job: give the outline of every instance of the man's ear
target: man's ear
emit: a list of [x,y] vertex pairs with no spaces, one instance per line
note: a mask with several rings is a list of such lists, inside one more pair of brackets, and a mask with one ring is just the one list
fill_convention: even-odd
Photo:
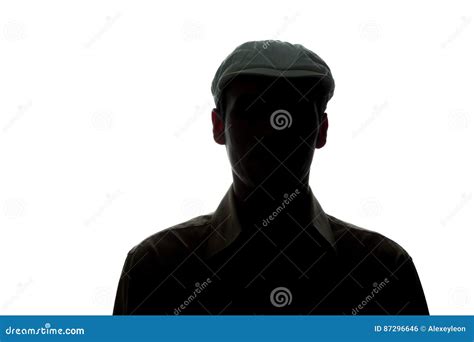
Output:
[[213,136],[216,143],[220,144],[221,145],[225,145],[225,124],[223,118],[215,107],[212,111]]
[[323,147],[326,143],[327,134],[328,126],[328,120],[327,113],[324,113],[319,127],[318,134],[315,147],[316,148],[318,149]]

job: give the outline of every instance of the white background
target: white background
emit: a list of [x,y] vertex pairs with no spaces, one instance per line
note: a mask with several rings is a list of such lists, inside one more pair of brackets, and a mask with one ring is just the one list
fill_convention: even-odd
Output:
[[249,40],[277,39],[302,44],[316,52],[330,65],[336,84],[335,95],[328,105],[329,127],[327,146],[315,153],[311,182],[312,188],[325,211],[343,220],[383,234],[398,242],[411,254],[419,273],[432,314],[474,314],[473,231],[473,149],[474,145],[473,94],[474,27],[472,2],[387,2],[247,1],[230,2],[176,1],[79,1],[2,1],[0,9],[0,314],[111,314],[118,280],[127,251],[149,235],[198,215],[213,212],[232,181],[225,148],[214,143],[211,134],[211,81],[220,62],[238,45]]

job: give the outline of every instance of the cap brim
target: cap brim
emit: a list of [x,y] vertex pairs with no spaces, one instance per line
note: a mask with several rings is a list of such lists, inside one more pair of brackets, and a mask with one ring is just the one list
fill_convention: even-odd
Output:
[[317,81],[317,87],[321,89],[331,97],[334,90],[334,82],[330,72],[324,73],[312,70],[284,70],[282,71],[274,69],[262,68],[252,68],[228,73],[222,76],[219,82],[219,89],[220,93],[236,78],[241,75],[251,75],[265,77],[273,77],[280,78],[278,77],[291,78],[315,78]]

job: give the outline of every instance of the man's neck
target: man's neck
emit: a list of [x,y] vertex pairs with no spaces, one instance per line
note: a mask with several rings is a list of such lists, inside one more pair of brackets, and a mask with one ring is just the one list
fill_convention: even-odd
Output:
[[312,203],[312,194],[307,180],[300,183],[291,181],[281,182],[278,186],[269,186],[264,184],[257,187],[248,187],[234,179],[233,187],[236,203],[240,218],[246,229],[252,229],[266,227],[274,227],[279,230],[284,229],[290,231],[297,231],[305,227],[313,220]]

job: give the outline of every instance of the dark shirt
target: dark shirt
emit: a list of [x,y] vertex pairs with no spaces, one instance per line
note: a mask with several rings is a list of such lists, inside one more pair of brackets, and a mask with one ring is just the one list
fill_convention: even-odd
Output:
[[[129,251],[124,264],[118,287],[113,311],[114,315],[242,314],[331,315],[429,315],[423,290],[411,256],[397,243],[381,234],[352,225],[325,213],[312,193],[311,197],[314,220],[307,226],[295,221],[287,236],[268,220],[266,226],[259,224],[252,228],[238,215],[232,185],[214,213],[197,217],[149,236]],[[277,210],[272,215],[284,214]]]

